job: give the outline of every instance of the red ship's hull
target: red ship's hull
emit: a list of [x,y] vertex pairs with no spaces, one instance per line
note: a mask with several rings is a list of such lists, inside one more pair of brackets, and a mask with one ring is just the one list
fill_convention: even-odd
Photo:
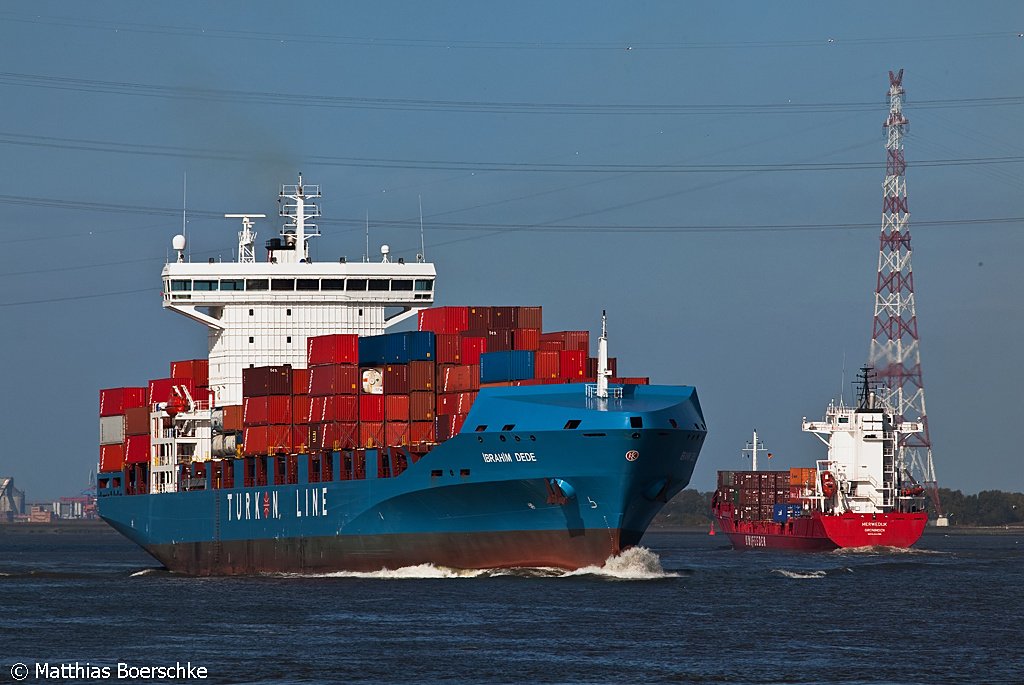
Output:
[[826,551],[838,548],[864,547],[871,546],[909,547],[916,543],[922,534],[927,521],[926,512],[904,513],[860,514],[849,512],[838,515],[830,515],[814,512],[811,516],[794,518],[782,524],[772,521],[734,519],[731,511],[718,509],[715,513],[720,528],[730,539],[735,549],[776,549],[800,551]]

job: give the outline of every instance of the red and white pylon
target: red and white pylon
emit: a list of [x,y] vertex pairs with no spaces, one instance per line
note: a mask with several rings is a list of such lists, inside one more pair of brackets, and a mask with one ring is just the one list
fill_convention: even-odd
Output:
[[903,69],[889,73],[889,114],[884,125],[887,135],[886,176],[883,185],[883,206],[872,337],[868,364],[874,367],[879,382],[886,390],[884,399],[899,419],[922,422],[922,432],[902,434],[899,457],[905,471],[929,490],[938,521],[945,523],[939,499],[926,412],[921,366],[911,255],[910,216],[905,175],[904,134],[909,123],[902,111],[904,92],[902,85]]

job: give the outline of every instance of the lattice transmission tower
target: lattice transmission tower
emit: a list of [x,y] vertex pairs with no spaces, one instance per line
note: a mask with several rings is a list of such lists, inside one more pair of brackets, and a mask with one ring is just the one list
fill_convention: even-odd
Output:
[[938,492],[925,404],[911,258],[912,253],[904,151],[904,135],[909,123],[902,110],[904,91],[902,84],[903,72],[901,68],[897,73],[889,72],[889,113],[884,125],[887,136],[886,176],[883,185],[883,203],[877,280],[869,364],[875,368],[878,380],[885,390],[885,400],[898,418],[923,423],[923,431],[915,434],[903,434],[899,448],[905,474],[924,486],[929,493],[938,522],[945,523]]

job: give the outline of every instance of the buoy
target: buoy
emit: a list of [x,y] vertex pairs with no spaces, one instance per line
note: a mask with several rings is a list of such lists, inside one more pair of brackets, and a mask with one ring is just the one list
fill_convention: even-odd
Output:
[[714,527],[714,523],[712,522],[709,529],[708,535],[711,536],[717,535],[716,534]]

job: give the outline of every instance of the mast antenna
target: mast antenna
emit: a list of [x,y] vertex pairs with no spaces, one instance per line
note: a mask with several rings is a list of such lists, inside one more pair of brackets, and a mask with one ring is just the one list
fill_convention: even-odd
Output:
[[[182,215],[182,234],[187,242],[186,218],[187,196],[187,170],[183,170],[183,192]],[[182,261],[179,254],[179,262]],[[189,252],[189,262],[191,256]]]
[[421,249],[417,261],[421,262],[425,261],[425,251],[424,234],[423,219],[422,200],[422,196],[418,194],[419,206],[420,234],[421,242]]
[[363,261],[368,263],[369,247],[369,238],[368,215],[368,208],[365,212],[365,237],[366,241]]

